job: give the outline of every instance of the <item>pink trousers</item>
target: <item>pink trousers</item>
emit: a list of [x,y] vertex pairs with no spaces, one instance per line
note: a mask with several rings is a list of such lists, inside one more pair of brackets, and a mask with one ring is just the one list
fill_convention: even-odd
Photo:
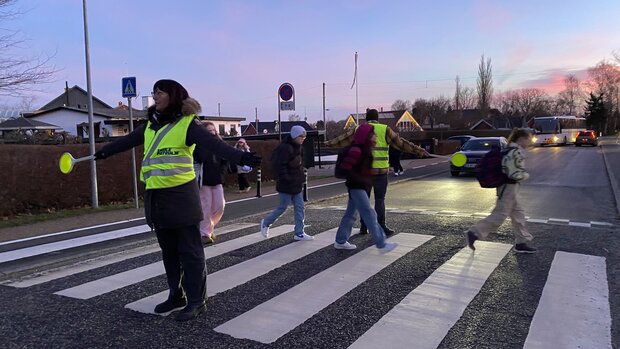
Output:
[[214,186],[200,186],[200,196],[204,219],[200,224],[200,230],[201,236],[210,236],[214,229],[215,225],[217,225],[222,217],[224,212],[225,202],[223,186],[221,184]]

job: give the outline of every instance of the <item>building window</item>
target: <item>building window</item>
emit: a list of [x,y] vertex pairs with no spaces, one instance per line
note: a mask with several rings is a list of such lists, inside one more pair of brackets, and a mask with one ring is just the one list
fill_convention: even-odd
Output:
[[219,128],[219,134],[222,135],[226,135],[225,125],[220,124],[219,126],[218,124]]

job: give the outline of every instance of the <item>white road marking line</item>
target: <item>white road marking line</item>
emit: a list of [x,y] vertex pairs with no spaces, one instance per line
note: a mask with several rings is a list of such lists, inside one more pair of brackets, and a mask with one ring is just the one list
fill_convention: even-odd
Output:
[[[259,256],[216,272],[207,276],[207,288],[208,296],[210,297],[235,287],[267,273],[281,266],[299,259],[331,244],[333,244],[337,227],[315,235],[315,240],[309,241],[295,242],[268,252]],[[154,307],[167,299],[169,291],[165,290],[154,295],[149,296],[134,302],[127,304],[125,308],[144,313],[154,314]],[[156,314],[158,315],[168,315],[167,314]]]
[[[47,282],[64,277],[86,271],[112,264],[125,260],[160,251],[159,245],[155,244],[138,248],[131,251],[124,251],[109,255],[88,260],[75,265],[45,271],[36,275],[30,275],[19,281],[8,280],[1,283],[12,287],[23,288]],[[258,225],[254,223],[239,223],[225,226],[221,228],[216,228],[217,234],[221,236],[230,232],[236,231]]]
[[449,260],[432,273],[426,280],[409,294],[352,344],[349,348],[410,348],[413,340],[417,349],[433,349],[437,347],[450,329],[458,320],[472,299],[477,295],[489,276],[512,247],[512,245],[481,241],[476,243],[476,249],[475,253],[468,248],[462,249]]
[[265,343],[271,343],[299,325],[387,266],[424,243],[433,238],[433,236],[410,234],[398,234],[388,240],[401,244],[389,253],[383,254],[376,248],[372,246],[327,269],[281,294],[235,318],[215,328],[217,332],[228,334],[236,338],[246,338]]
[[145,225],[138,226],[97,234],[71,239],[50,243],[4,252],[0,253],[0,263],[11,261],[44,254],[96,243],[120,238],[150,232],[151,228]]
[[591,224],[589,223],[572,222],[567,223],[569,224],[567,225],[572,226],[584,227],[591,228]]
[[571,221],[567,219],[565,219],[549,218],[548,221],[550,222],[565,223],[567,224]]
[[114,225],[121,223],[127,223],[144,219],[144,217],[140,218],[125,220],[115,222],[92,226],[83,228],[80,228],[64,231],[31,237],[16,240],[12,240],[3,242],[0,242],[0,246],[2,245],[6,245],[20,242],[33,240],[43,238],[60,235],[67,234],[75,232],[88,230],[103,227]]
[[[158,261],[144,266],[119,273],[56,292],[55,294],[78,299],[87,299],[107,293],[166,273],[162,262]],[[210,246],[204,249],[206,258],[210,258],[265,240],[258,232],[238,238]],[[270,238],[292,232],[294,225],[283,225],[270,229]]]
[[555,255],[538,306],[531,323],[528,335],[524,344],[524,349],[569,348],[612,348],[611,341],[611,320],[605,258],[601,257],[557,251]]
[[595,225],[612,226],[613,226],[613,224],[605,222],[594,221],[590,221],[591,224]]
[[535,219],[531,218],[533,219],[527,219],[527,222],[534,223],[542,223],[546,224],[547,222],[547,220],[545,219]]

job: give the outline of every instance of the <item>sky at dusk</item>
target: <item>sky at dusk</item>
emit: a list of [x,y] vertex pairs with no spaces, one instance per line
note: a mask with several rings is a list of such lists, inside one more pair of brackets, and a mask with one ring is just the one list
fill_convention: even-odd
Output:
[[[359,111],[369,107],[389,109],[396,99],[428,98],[454,95],[455,77],[459,74],[463,86],[475,87],[478,65],[482,54],[492,60],[494,88],[496,92],[526,87],[545,88],[552,94],[563,88],[562,80],[568,72],[585,79],[585,70],[604,59],[611,60],[613,50],[620,50],[620,1],[530,0],[511,1],[419,0],[290,1],[88,0],[88,17],[93,94],[114,107],[121,99],[121,77],[136,76],[140,95],[150,95],[154,81],[163,78],[177,79],[203,105],[203,115],[217,115],[219,102],[222,116],[242,116],[253,122],[256,107],[261,121],[277,119],[277,87],[284,82],[290,82],[296,89],[296,113],[312,122],[322,118],[322,84],[326,82],[327,119],[339,120],[356,111],[355,88],[351,89],[354,72],[354,54],[358,52]],[[82,0],[19,0],[16,7],[26,11],[19,19],[3,23],[3,27],[19,30],[26,41],[15,55],[53,55],[52,62],[60,70],[52,83],[40,86],[34,106],[38,108],[62,92],[66,82],[86,88]],[[282,112],[283,120],[292,112]],[[0,102],[11,103],[5,97]]]

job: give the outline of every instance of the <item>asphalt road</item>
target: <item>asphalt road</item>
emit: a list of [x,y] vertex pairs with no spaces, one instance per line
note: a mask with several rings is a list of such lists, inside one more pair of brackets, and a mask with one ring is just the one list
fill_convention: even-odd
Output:
[[[450,177],[447,162],[408,171],[407,179],[392,184],[387,192],[388,222],[401,236],[414,234],[429,235],[432,239],[393,262],[269,345],[248,339],[238,339],[213,330],[266,302],[371,246],[370,236],[353,235],[350,241],[359,247],[353,252],[336,251],[329,245],[210,298],[207,315],[188,323],[177,323],[172,318],[139,313],[124,308],[126,304],[166,289],[164,275],[159,275],[89,299],[77,299],[53,294],[59,291],[160,261],[159,252],[148,253],[25,288],[0,285],[0,332],[5,348],[63,347],[72,348],[347,348],[360,337],[463,247],[462,231],[491,209],[495,199],[493,190],[479,188],[473,177]],[[533,148],[526,163],[533,179],[522,186],[523,203],[530,220],[528,226],[540,251],[536,254],[524,256],[507,253],[457,320],[433,348],[523,348],[556,254],[560,251],[605,258],[612,324],[611,337],[616,348],[620,343],[620,286],[619,221],[609,180],[600,148]],[[66,252],[74,258],[62,258],[63,253],[12,263],[11,268],[22,270],[16,274],[7,273],[3,265],[2,280],[18,280],[49,269],[51,265],[60,269],[88,264],[84,259],[98,255],[100,259],[113,252],[147,249],[155,244],[152,236],[141,235]],[[312,189],[306,215],[307,233],[316,235],[337,226],[347,202],[343,184],[334,184]],[[285,234],[207,259],[209,275],[292,244],[291,234]],[[258,224],[263,214],[275,206],[276,197],[251,199],[228,206],[222,226],[246,222]],[[257,234],[257,228],[251,227],[225,234],[218,239],[219,244]],[[489,240],[511,245],[512,236],[508,221]],[[292,214],[289,210],[275,225],[292,224]],[[428,347],[411,337],[411,348]],[[617,147],[607,158],[618,159]],[[425,313],[418,315],[424,322]]]

